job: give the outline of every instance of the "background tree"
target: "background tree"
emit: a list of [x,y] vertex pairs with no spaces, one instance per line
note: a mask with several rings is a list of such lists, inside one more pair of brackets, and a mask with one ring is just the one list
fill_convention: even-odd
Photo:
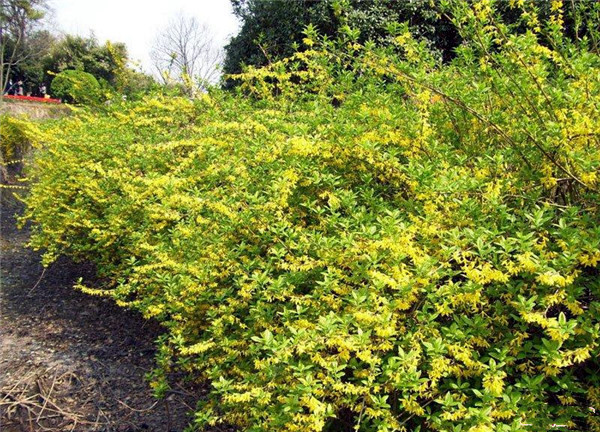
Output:
[[53,33],[45,29],[34,32],[28,40],[26,48],[30,54],[19,63],[13,66],[11,72],[13,81],[17,78],[23,80],[26,90],[32,90],[34,94],[37,86],[45,82],[48,84],[45,62],[48,56],[58,39]]
[[125,44],[108,41],[100,45],[94,36],[86,37],[67,35],[54,44],[49,54],[43,61],[44,70],[49,72],[45,78],[46,84],[50,85],[55,75],[68,70],[79,70],[93,75],[106,90],[113,91],[130,96],[134,96],[143,92],[154,85],[154,81],[152,77],[139,71],[134,70],[129,64],[128,52]]
[[[224,74],[240,73],[243,65],[262,66],[277,59],[291,55],[300,45],[304,36],[303,31],[308,24],[313,24],[320,34],[335,38],[343,24],[360,31],[360,43],[369,40],[381,44],[388,42],[390,24],[407,22],[413,35],[429,41],[431,47],[443,61],[447,62],[455,56],[454,50],[463,42],[460,30],[442,8],[442,2],[428,0],[231,0],[234,13],[242,22],[240,31],[225,48]],[[588,26],[582,16],[596,16],[599,12],[598,2],[564,2],[564,33],[573,40],[587,38],[593,50],[597,51],[600,34],[594,26]],[[505,23],[512,26],[515,31],[524,31],[520,26],[521,11],[513,8],[508,0],[494,1],[494,7]],[[538,8],[540,19],[547,20],[552,12],[552,3],[545,1],[530,2]]]
[[115,43],[108,41],[104,44],[100,45],[94,36],[86,37],[71,35],[67,35],[55,44],[44,62],[45,69],[55,74],[70,69],[81,70],[93,75],[99,80],[103,80],[113,87],[115,85],[117,77],[122,69],[126,67],[128,59],[127,47],[121,43]]
[[162,78],[165,84],[178,83],[184,86],[185,91],[190,95],[216,81],[220,73],[219,69],[223,56],[223,52],[215,43],[211,31],[207,25],[199,23],[196,18],[179,15],[170,22],[168,26],[157,35],[151,54],[151,58],[156,69]]
[[242,22],[241,30],[226,47],[226,55],[223,72],[227,74],[240,72],[243,64],[259,66],[293,53],[302,40],[304,28],[309,24],[313,24],[321,34],[332,37],[336,36],[341,26],[346,24],[360,31],[361,42],[368,40],[383,42],[389,37],[388,27],[392,22],[408,22],[413,32],[430,40],[435,48],[446,58],[450,57],[453,49],[461,42],[457,31],[447,18],[437,11],[430,0],[396,1],[390,0],[231,0],[234,13]]
[[13,71],[21,65],[35,57],[41,57],[49,47],[48,40],[44,38],[40,31],[41,22],[48,8],[45,0],[0,0],[0,83],[2,87],[1,96],[6,88]]
[[263,1],[257,0],[231,0],[234,13],[242,23],[239,33],[233,37],[225,48],[225,58],[223,68],[225,74],[239,73],[244,65],[260,66],[293,53],[297,44],[302,40],[302,32],[305,26],[312,22],[322,34],[333,34],[338,26],[338,20],[334,15],[328,1],[284,0]]

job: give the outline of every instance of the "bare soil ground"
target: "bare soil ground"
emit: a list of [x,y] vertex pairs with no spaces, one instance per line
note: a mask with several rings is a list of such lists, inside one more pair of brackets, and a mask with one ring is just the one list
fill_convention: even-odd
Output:
[[180,380],[173,384],[173,391],[163,400],[154,399],[144,375],[154,367],[154,341],[162,331],[157,324],[144,320],[136,313],[119,308],[110,300],[86,295],[73,289],[73,283],[81,276],[84,280],[94,280],[94,269],[88,265],[76,264],[62,257],[43,273],[39,255],[25,247],[28,232],[16,230],[15,217],[20,205],[4,205],[1,212],[0,247],[1,264],[0,331],[0,432],[75,431],[131,432],[138,431],[182,431],[190,421],[189,413],[204,389],[185,384]]

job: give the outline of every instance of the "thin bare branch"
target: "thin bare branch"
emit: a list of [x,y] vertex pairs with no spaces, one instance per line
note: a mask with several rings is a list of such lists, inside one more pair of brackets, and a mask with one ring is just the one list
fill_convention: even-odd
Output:
[[205,24],[199,23],[197,19],[180,14],[170,22],[168,26],[157,35],[151,54],[151,58],[155,68],[166,84],[175,83],[183,84],[190,95],[205,89],[207,85],[215,83],[219,76],[219,67],[223,58],[223,50],[215,43],[211,29]]

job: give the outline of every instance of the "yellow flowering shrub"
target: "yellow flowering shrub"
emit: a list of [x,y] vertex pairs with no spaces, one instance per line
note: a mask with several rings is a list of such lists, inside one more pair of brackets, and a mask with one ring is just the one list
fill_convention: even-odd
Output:
[[242,82],[237,93],[214,92],[196,101],[155,96],[48,124],[29,175],[33,183],[25,218],[35,223],[31,246],[44,250],[46,264],[62,253],[94,261],[109,284],[101,290],[80,288],[93,294],[104,294],[165,324],[152,385],[159,395],[167,391],[166,374],[174,368],[211,383],[211,392],[199,402],[195,428],[228,422],[248,431],[495,431],[548,430],[558,423],[581,431],[599,424],[590,408],[599,400],[600,224],[597,174],[600,169],[600,57],[583,42],[569,43],[554,28],[516,32],[496,18],[492,2],[450,2],[466,41],[451,64],[442,65],[402,27],[387,49],[358,44],[350,31],[338,41],[322,41],[308,28],[309,49],[262,69],[250,69],[235,78]]
[[32,140],[38,133],[36,125],[23,118],[10,116],[3,113],[0,117],[0,163],[4,168],[16,165],[20,166],[24,162],[23,159],[35,144]]

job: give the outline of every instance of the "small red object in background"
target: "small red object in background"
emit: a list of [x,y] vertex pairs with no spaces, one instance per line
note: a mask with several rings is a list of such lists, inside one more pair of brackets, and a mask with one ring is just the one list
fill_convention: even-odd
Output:
[[50,103],[59,104],[62,102],[58,99],[27,96],[5,95],[4,98],[15,100],[33,101],[35,102]]

